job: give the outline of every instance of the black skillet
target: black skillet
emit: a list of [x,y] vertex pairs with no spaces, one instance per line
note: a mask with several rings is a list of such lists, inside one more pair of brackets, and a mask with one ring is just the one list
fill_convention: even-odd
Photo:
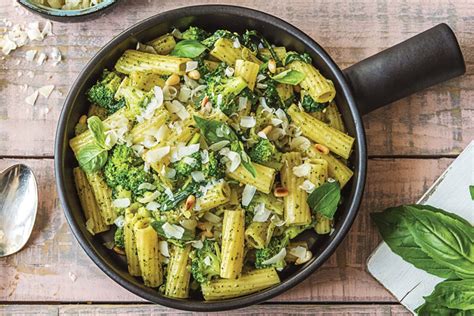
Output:
[[[358,211],[365,184],[367,156],[365,135],[360,115],[368,112],[430,86],[460,75],[466,71],[461,50],[451,29],[445,24],[441,24],[410,39],[360,62],[342,71],[322,48],[308,36],[285,21],[265,13],[246,8],[220,5],[201,5],[181,8],[156,15],[141,22],[123,32],[107,44],[86,66],[70,89],[58,123],[55,147],[55,169],[58,192],[69,224],[75,236],[91,259],[110,277],[125,288],[147,300],[173,308],[198,311],[211,311],[235,309],[262,302],[280,294],[306,279],[329,258],[348,232]],[[249,29],[256,29],[273,43],[301,52],[308,52],[312,57],[315,65],[328,78],[334,82],[337,92],[336,102],[341,112],[349,134],[356,138],[354,149],[350,162],[355,172],[353,178],[343,190],[344,201],[338,211],[334,233],[330,236],[319,236],[309,231],[302,237],[310,243],[314,258],[303,266],[291,267],[281,273],[281,284],[261,292],[238,298],[206,303],[199,294],[194,294],[188,299],[173,299],[164,297],[155,290],[144,286],[140,280],[130,276],[122,258],[106,248],[102,243],[111,239],[110,235],[92,237],[87,231],[72,176],[72,170],[77,164],[67,141],[74,135],[74,127],[80,116],[87,111],[88,103],[85,98],[85,92],[98,78],[105,67],[111,68],[126,49],[135,48],[137,41],[145,42],[169,31],[174,27],[184,29],[190,25],[195,25],[211,31],[221,28],[239,32]]]

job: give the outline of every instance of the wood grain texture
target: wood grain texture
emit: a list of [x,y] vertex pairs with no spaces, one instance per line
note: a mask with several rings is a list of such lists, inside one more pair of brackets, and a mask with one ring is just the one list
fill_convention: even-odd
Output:
[[[467,64],[467,73],[464,77],[455,79],[404,99],[368,115],[364,119],[367,132],[369,153],[376,156],[399,155],[456,155],[474,136],[474,31],[474,2],[469,0],[403,1],[380,0],[376,2],[368,0],[351,1],[335,0],[264,1],[244,0],[238,4],[268,12],[284,19],[300,28],[320,43],[342,68],[346,67],[373,54],[442,22],[447,22],[455,31],[460,41]],[[6,156],[52,156],[56,124],[66,93],[80,71],[99,48],[124,29],[145,18],[163,11],[187,5],[203,3],[235,3],[231,1],[200,1],[168,0],[158,1],[137,0],[123,2],[112,13],[91,22],[70,24],[54,23],[53,27],[55,35],[42,42],[34,42],[16,51],[0,63],[0,154]],[[49,52],[55,45],[64,54],[64,61],[54,68],[49,61],[39,66],[24,59],[25,50],[33,49]],[[16,23],[23,23],[42,19],[12,5],[12,1],[0,1],[0,19],[7,18]],[[25,97],[44,84],[55,84],[57,89],[48,100],[40,97],[35,106],[28,105],[23,101]],[[35,75],[32,79],[27,76],[27,71],[33,71]],[[25,83],[29,86],[27,92],[20,89]]]
[[[33,234],[24,250],[7,258],[0,258],[0,300],[7,302],[80,302],[84,301],[107,302],[138,302],[142,300],[117,285],[96,267],[79,246],[69,229],[59,204],[54,186],[53,161],[49,159],[34,159],[22,160],[0,159],[0,169],[21,161],[32,167],[38,179],[40,195],[38,216]],[[367,257],[380,241],[376,231],[369,218],[369,212],[378,211],[388,206],[416,201],[449,164],[452,159],[373,159],[369,161],[367,186],[360,212],[349,234],[336,252],[325,265],[305,281],[293,289],[274,299],[274,301],[289,302],[395,302],[394,298],[366,272],[365,265]]]
[[[0,313],[5,316],[16,315],[36,315],[40,316],[59,315],[79,315],[84,316],[101,315],[141,315],[145,316],[158,315],[194,315],[195,313],[180,311],[157,305],[141,304],[139,305],[16,305],[12,305],[0,306]],[[223,315],[286,315],[290,314],[299,315],[339,316],[360,315],[374,315],[378,316],[401,315],[409,315],[411,314],[400,305],[371,305],[367,304],[355,305],[339,305],[341,304],[327,305],[308,304],[300,305],[286,305],[263,304],[246,308],[235,311],[209,314],[218,316]]]

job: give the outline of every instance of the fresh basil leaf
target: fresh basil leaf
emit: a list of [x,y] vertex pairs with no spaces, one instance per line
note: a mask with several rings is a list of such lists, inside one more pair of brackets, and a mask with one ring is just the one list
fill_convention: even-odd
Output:
[[288,69],[272,77],[272,79],[280,83],[293,85],[297,85],[305,78],[305,74],[296,70]]
[[241,150],[239,153],[241,157],[241,164],[251,173],[254,178],[258,175],[257,174],[256,170],[251,161],[250,158],[245,151]]
[[196,40],[182,40],[177,43],[170,55],[179,57],[194,58],[198,57],[199,56],[206,50],[206,46],[205,46],[198,41]]
[[107,151],[103,148],[94,143],[86,145],[78,151],[77,159],[81,168],[87,173],[94,172],[99,170],[105,165],[108,156]]
[[194,233],[190,230],[187,229],[183,227],[184,231],[183,235],[181,239],[172,238],[168,238],[164,231],[162,227],[166,222],[167,221],[163,221],[153,220],[150,224],[160,237],[161,237],[166,240],[171,242],[173,240],[178,242],[178,244],[182,244],[179,242],[184,242],[193,240],[194,238]]
[[470,185],[469,188],[471,199],[474,200],[474,185]]
[[97,145],[105,149],[105,128],[102,121],[101,121],[99,117],[95,116],[92,116],[87,119],[88,128],[91,132],[94,138]]
[[444,213],[425,210],[411,206],[405,206],[406,211],[414,220],[407,226],[415,241],[421,248],[426,253],[435,261],[453,270],[460,278],[474,278],[474,230],[471,225],[468,226],[463,222],[454,217]]
[[434,316],[432,315],[441,316],[471,316],[473,315],[469,313],[464,311],[451,309],[441,305],[434,303],[432,303],[426,302],[415,310],[415,311],[418,316]]
[[307,200],[308,204],[313,211],[314,212],[318,212],[327,217],[331,219],[333,218],[340,200],[340,187],[338,182],[334,181],[335,182],[326,182],[321,186],[317,188],[308,196]]
[[312,63],[312,59],[308,53],[305,53],[299,54],[295,52],[288,52],[285,58],[284,65],[287,65],[295,61],[300,61],[305,63],[310,64]]
[[447,280],[437,284],[433,292],[429,296],[425,297],[425,301],[430,303],[439,304],[439,305],[453,309],[465,310],[474,310],[474,280],[470,279],[464,280]]
[[444,278],[454,277],[455,273],[449,268],[435,261],[418,246],[413,237],[408,227],[413,220],[409,214],[404,209],[402,205],[398,207],[388,208],[382,212],[376,213],[372,213],[371,216],[384,240],[393,252],[400,256],[406,261],[412,264],[416,267],[434,275]]

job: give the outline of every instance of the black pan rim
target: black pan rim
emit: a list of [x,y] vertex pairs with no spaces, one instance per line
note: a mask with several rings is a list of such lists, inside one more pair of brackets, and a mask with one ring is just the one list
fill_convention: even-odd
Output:
[[[358,212],[365,184],[367,158],[365,134],[362,122],[349,86],[342,72],[325,51],[310,37],[295,27],[281,19],[260,11],[243,7],[227,5],[198,5],[183,7],[161,13],[139,22],[121,33],[104,46],[88,63],[83,69],[71,87],[60,116],[56,133],[54,154],[55,158],[54,166],[58,193],[68,223],[76,239],[87,254],[101,270],[116,282],[131,292],[149,301],[169,307],[183,310],[207,312],[212,311],[221,311],[241,308],[268,300],[288,290],[304,280],[327,260],[346,236]],[[64,158],[63,154],[67,117],[74,106],[73,100],[79,89],[84,76],[90,72],[96,61],[103,57],[109,51],[115,48],[117,44],[139,32],[149,28],[161,21],[172,20],[183,16],[208,14],[211,12],[222,13],[252,18],[263,22],[275,24],[291,35],[303,42],[308,48],[317,53],[333,72],[346,99],[355,126],[356,146],[353,154],[356,158],[354,166],[355,170],[353,179],[354,183],[353,199],[348,203],[348,214],[342,221],[341,227],[335,232],[330,243],[322,251],[315,260],[276,286],[260,292],[237,298],[218,301],[205,302],[168,298],[158,293],[154,294],[123,279],[117,269],[94,251],[92,245],[82,233],[80,227],[80,223],[76,222],[72,214],[72,210],[69,206],[67,193],[65,189],[65,175],[63,167]]]

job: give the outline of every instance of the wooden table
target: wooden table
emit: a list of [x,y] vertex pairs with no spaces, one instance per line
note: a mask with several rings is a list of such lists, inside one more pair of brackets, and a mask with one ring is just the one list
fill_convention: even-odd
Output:
[[[302,284],[267,303],[241,310],[235,313],[274,313],[369,314],[404,314],[408,312],[366,272],[365,264],[368,256],[380,241],[368,213],[393,205],[416,201],[474,136],[474,2],[467,0],[408,1],[370,0],[349,1],[337,0],[313,1],[309,0],[275,1],[241,0],[239,4],[268,12],[284,19],[302,29],[322,45],[343,69],[347,66],[442,22],[447,22],[455,31],[461,44],[467,64],[467,73],[464,77],[439,85],[378,110],[364,117],[369,149],[368,179],[362,206],[350,233],[327,263]],[[54,36],[19,49],[0,62],[0,169],[18,162],[26,163],[34,169],[39,183],[39,209],[34,231],[26,247],[19,253],[0,260],[0,300],[3,304],[0,313],[44,314],[173,313],[177,311],[149,304],[117,285],[96,267],[79,246],[66,223],[55,189],[53,165],[53,147],[56,124],[67,91],[81,69],[99,48],[120,32],[138,21],[165,10],[206,1],[173,0],[151,1],[124,1],[110,14],[91,22],[72,24],[53,23]],[[35,49],[47,52],[54,46],[59,47],[65,60],[54,68],[49,61],[43,67],[27,61],[23,57],[26,50]],[[17,24],[43,19],[25,13],[7,0],[0,0],[0,19],[7,18]],[[35,106],[27,105],[23,99],[36,88],[49,83],[57,87],[49,99],[39,97]],[[25,82],[30,87],[27,92],[20,89]],[[26,75],[29,70],[34,73],[33,79]]]

